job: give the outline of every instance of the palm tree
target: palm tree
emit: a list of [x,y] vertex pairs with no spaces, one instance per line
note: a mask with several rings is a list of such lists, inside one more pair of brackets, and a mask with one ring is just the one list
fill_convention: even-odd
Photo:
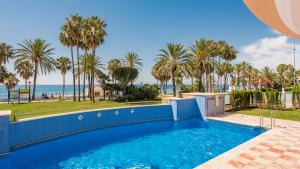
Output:
[[33,89],[32,100],[34,100],[35,99],[36,83],[38,73],[45,74],[49,73],[54,70],[55,70],[55,61],[51,56],[53,53],[55,49],[51,47],[49,42],[48,44],[45,40],[39,39],[35,39],[34,41],[30,40],[26,40],[21,43],[17,43],[21,48],[17,50],[17,59],[15,63],[16,64],[27,61],[33,64],[34,70],[34,80],[33,85],[34,83]]
[[157,59],[158,62],[163,63],[161,60],[163,60],[167,62],[165,63],[169,68],[171,76],[173,88],[173,96],[176,96],[176,84],[175,79],[176,79],[175,75],[176,71],[179,72],[184,69],[184,65],[186,64],[188,60],[187,55],[187,50],[183,48],[185,47],[183,45],[175,43],[168,43],[167,45],[167,49],[160,49],[159,57]]
[[[122,60],[124,65],[131,68],[135,68],[139,70],[141,70],[142,65],[143,67],[142,58],[141,60],[137,54],[133,52],[130,52],[125,55],[125,59],[123,60]],[[132,81],[131,84],[132,86]]]
[[103,90],[103,97],[105,101],[106,99],[106,90],[110,90],[110,88],[107,83],[108,80],[109,82],[109,75],[107,75],[101,71],[99,70],[97,71],[96,72],[96,76],[98,79],[98,81],[100,85]]
[[[153,77],[159,81],[160,83],[160,92],[165,94],[167,85],[167,81],[170,80],[171,77],[169,69],[166,65],[168,64],[163,64],[158,62],[152,67],[152,71],[151,72]],[[165,62],[167,62],[166,60]]]
[[273,69],[267,66],[265,67],[261,70],[261,71],[264,78],[272,82],[274,82],[276,77],[276,74],[275,74]]
[[206,70],[207,66],[207,64],[212,64],[212,63],[209,59],[209,57],[215,54],[215,47],[211,44],[213,44],[213,41],[205,39],[201,39],[199,40],[194,42],[194,43],[190,49],[189,57],[191,61],[194,65],[194,75],[198,82],[198,92],[200,92],[204,91],[203,80],[203,74],[206,72],[208,72],[208,70]]
[[25,60],[27,61],[20,62],[16,62],[14,66],[15,68],[15,69],[20,76],[21,77],[25,80],[25,89],[27,89],[27,82],[29,78],[33,75],[33,65],[29,62],[31,61]]
[[81,67],[85,68],[81,71],[85,72],[86,75],[88,80],[88,86],[89,96],[92,101],[92,70],[94,69],[96,75],[97,75],[96,72],[99,72],[103,70],[104,69],[104,65],[101,60],[101,57],[97,56],[95,58],[93,54],[86,54],[85,56],[81,56]]
[[94,66],[96,54],[96,49],[100,44],[104,43],[104,38],[107,34],[105,30],[106,25],[105,21],[100,18],[96,16],[89,17],[91,18],[86,19],[83,25],[82,35],[83,39],[83,43],[89,48],[92,49],[93,58],[92,63],[93,67],[91,72],[92,74],[92,98],[93,102],[95,102],[94,83],[95,74],[95,70]]
[[[226,75],[231,73],[233,70],[233,66],[230,64],[226,62],[223,63],[217,66],[217,73],[221,79],[222,79],[222,77],[224,78],[223,83],[223,90],[221,91],[225,92],[226,91],[227,77]],[[222,80],[221,81],[222,84]]]
[[12,48],[13,47],[5,43],[0,43],[0,66],[6,63],[7,61],[8,63],[9,58],[12,58],[14,54],[14,52]]
[[211,60],[207,60],[206,64],[204,65],[205,71],[206,88],[205,91],[207,92],[211,92],[212,90],[212,78],[211,74],[213,71],[213,66],[214,64]]
[[142,58],[141,60],[137,54],[133,52],[130,52],[125,55],[125,59],[122,60],[125,66],[132,68],[136,68],[140,70],[141,70],[142,65],[143,67]]
[[[218,56],[217,54],[218,57],[217,68],[218,69],[219,67],[220,69],[221,61],[223,58],[223,56],[222,56],[224,52],[223,53],[224,49],[224,48],[227,44],[227,42],[223,40],[219,41],[217,43]],[[218,86],[220,89],[222,79],[218,74],[217,80]],[[215,70],[217,71],[219,70]]]
[[115,59],[110,60],[108,63],[107,70],[108,70],[108,74],[110,75],[113,82],[115,85],[115,78],[113,76],[113,72],[118,68],[122,66],[121,61],[121,60],[115,58]]
[[194,82],[195,72],[196,74],[195,69],[195,63],[191,61],[188,61],[186,65],[185,63],[184,73],[186,77],[191,79],[191,83],[192,91],[196,91],[194,89]]
[[223,63],[218,65],[217,64],[216,71],[216,72],[219,78],[219,84],[221,87],[222,83],[222,78],[225,74],[226,72],[226,68],[225,63]]
[[62,96],[64,99],[65,83],[65,76],[67,72],[67,71],[71,69],[71,64],[69,58],[62,56],[58,58],[57,58],[56,62],[57,66],[58,67],[56,68],[60,70],[63,77],[63,85]]
[[68,19],[67,18],[64,24],[61,28],[61,31],[59,35],[59,39],[62,44],[70,48],[71,56],[72,71],[73,87],[73,101],[76,101],[76,95],[75,78],[75,68],[73,52],[73,48],[76,44],[76,41],[72,39],[70,32],[71,27]]
[[17,86],[19,81],[16,77],[16,74],[10,73],[8,73],[6,78],[4,80],[4,85],[8,91],[9,90],[10,90]]
[[[86,45],[82,42],[80,46],[83,51],[84,49],[84,56],[83,54],[84,59],[83,60],[84,60],[84,64],[81,64],[81,65],[83,72],[83,98],[84,102],[86,100],[85,96],[85,92],[86,76],[86,69],[85,71],[86,63],[86,56],[89,49]],[[82,60],[82,58],[80,59]]]
[[[221,56],[228,64],[237,57],[237,50],[232,46],[226,43],[222,42],[221,45],[222,45],[221,48],[220,52]],[[230,72],[226,72],[224,76],[225,76],[225,79],[227,79],[228,75],[233,71],[228,71]],[[225,83],[224,85],[228,84],[226,83],[228,82],[224,82]],[[230,64],[231,68],[233,67]]]
[[227,81],[228,75],[232,73],[233,69],[233,66],[229,63],[225,63],[227,62],[221,64],[221,66],[223,66],[225,70],[224,79],[223,88],[223,92],[227,91],[226,90]]
[[236,75],[236,81],[235,86],[236,84],[239,90],[240,85],[241,75],[242,70],[243,72],[244,64],[246,64],[246,62],[241,62],[243,63],[239,63],[235,65],[234,70],[234,71]]
[[230,45],[225,42],[225,43],[222,44],[220,52],[223,59],[229,63],[237,57],[237,51],[234,47]]
[[132,68],[128,67],[124,66],[126,67],[121,67],[116,69],[113,73],[115,77],[118,81],[120,85],[123,90],[124,97],[125,96],[127,95],[126,88],[130,82],[134,81],[137,78],[138,74],[138,70],[136,68]]
[[8,73],[5,67],[0,65],[0,83],[3,83],[5,79],[6,78]]
[[286,82],[287,84],[289,80],[289,76],[292,72],[293,74],[293,66],[289,64],[279,64],[276,68],[277,74],[277,78],[282,88],[284,89]]
[[249,90],[251,90],[252,82],[251,80],[254,75],[254,69],[250,64],[246,66],[245,69],[248,79],[248,84]]
[[82,34],[81,34],[83,26],[84,20],[79,14],[74,14],[76,15],[71,15],[68,19],[67,17],[68,28],[69,26],[68,32],[71,37],[71,39],[75,42],[76,46],[77,56],[77,68],[78,74],[77,72],[78,78],[77,77],[78,82],[78,101],[80,102],[80,67],[80,58],[79,49],[82,45]]

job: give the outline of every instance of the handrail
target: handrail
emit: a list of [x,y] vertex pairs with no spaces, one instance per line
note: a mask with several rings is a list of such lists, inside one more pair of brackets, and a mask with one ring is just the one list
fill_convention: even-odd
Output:
[[276,126],[275,122],[276,112],[275,111],[271,111],[270,114],[271,125],[271,129]]
[[264,120],[263,116],[260,116],[260,126],[261,128],[264,124]]

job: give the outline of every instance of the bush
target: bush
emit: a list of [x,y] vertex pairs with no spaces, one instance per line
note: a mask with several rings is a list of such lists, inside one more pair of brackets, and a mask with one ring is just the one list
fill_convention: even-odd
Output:
[[275,104],[277,107],[280,102],[279,95],[280,97],[279,92],[277,89],[267,89],[266,93],[267,103],[268,108],[274,108]]
[[157,85],[152,85],[146,84],[142,86],[130,86],[126,88],[127,92],[126,96],[116,98],[116,101],[124,101],[129,100],[127,101],[142,100],[152,100],[156,98],[159,94],[159,89]]
[[[262,104],[267,103],[266,106],[269,108],[279,108],[280,102],[281,104],[280,96],[280,92],[276,89],[267,88],[263,90],[260,90],[257,89],[253,91],[239,90],[232,91],[230,95],[230,103],[233,107],[234,108],[243,108],[247,107],[251,105],[260,106],[262,106]],[[298,97],[300,103],[300,86],[298,96],[297,94],[293,94],[293,99],[295,98],[296,101]]]
[[235,108],[239,107],[242,108],[240,107],[245,107],[249,106],[252,101],[253,96],[251,92],[252,91],[240,90],[233,90],[235,91],[231,91],[230,98],[230,104]]
[[263,92],[260,90],[257,89],[253,91],[253,99],[256,105],[257,106],[258,104],[260,107],[263,102]]
[[299,109],[300,103],[300,86],[295,86],[297,87],[293,87],[292,92],[292,98],[293,106],[297,106]]

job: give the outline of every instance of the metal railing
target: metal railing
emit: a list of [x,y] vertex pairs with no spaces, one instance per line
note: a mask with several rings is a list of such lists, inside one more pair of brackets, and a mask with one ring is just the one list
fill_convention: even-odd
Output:
[[[273,129],[271,128],[276,127],[276,111],[271,111],[270,114],[270,128]],[[264,125],[264,118],[265,117],[261,116],[259,118],[260,127],[263,127]]]

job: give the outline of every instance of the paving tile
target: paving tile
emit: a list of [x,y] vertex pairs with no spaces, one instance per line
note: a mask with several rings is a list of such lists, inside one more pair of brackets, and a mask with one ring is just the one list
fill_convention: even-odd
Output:
[[242,154],[240,154],[239,157],[245,158],[249,160],[254,160],[255,158],[256,157],[249,154],[245,153]]
[[244,167],[246,165],[243,163],[235,160],[231,160],[227,163],[229,164],[233,166],[234,166],[234,167],[239,169]]
[[263,152],[263,149],[257,148],[258,147],[253,147],[249,149],[256,152]]
[[282,153],[285,151],[278,149],[272,147],[272,149],[271,147],[268,151],[281,154]]

